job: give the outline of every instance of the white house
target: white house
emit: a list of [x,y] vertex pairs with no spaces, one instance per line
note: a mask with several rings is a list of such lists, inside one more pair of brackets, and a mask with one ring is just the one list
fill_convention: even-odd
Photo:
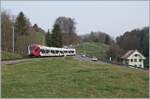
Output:
[[124,54],[121,58],[124,60],[122,61],[124,65],[135,66],[135,67],[144,68],[144,63],[143,63],[145,59],[145,57],[137,50],[129,50],[128,52]]

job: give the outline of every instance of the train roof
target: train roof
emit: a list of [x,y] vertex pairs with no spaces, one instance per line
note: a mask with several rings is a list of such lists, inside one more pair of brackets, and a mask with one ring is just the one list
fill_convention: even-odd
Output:
[[30,46],[37,46],[41,48],[47,49],[60,50],[75,50],[75,48],[63,48],[53,47],[49,47],[37,44],[33,44]]

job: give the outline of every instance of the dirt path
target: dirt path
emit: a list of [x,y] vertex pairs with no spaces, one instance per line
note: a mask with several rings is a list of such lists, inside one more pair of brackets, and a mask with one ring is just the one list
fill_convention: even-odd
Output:
[[9,65],[14,64],[27,62],[32,60],[32,58],[30,59],[24,59],[14,60],[2,61],[1,62],[2,67],[4,65]]
[[[13,60],[1,61],[1,65],[3,66],[4,65],[9,65],[21,63],[29,62],[33,60],[34,59],[36,58],[24,58],[26,59],[21,59]],[[40,57],[37,59],[47,59],[52,57]]]
[[76,59],[80,61],[86,61],[97,64],[105,64],[109,65],[111,63],[107,63],[99,60],[97,61],[91,61],[91,58],[89,57],[82,57],[82,56],[77,54],[77,55],[74,56],[74,59]]

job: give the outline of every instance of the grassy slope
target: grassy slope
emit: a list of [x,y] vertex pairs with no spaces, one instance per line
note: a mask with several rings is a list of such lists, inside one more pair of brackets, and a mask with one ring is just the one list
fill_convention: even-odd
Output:
[[90,42],[85,42],[87,43],[82,43],[78,46],[76,48],[78,52],[78,53],[82,53],[82,54],[86,53],[86,54],[91,56],[95,56],[102,60],[106,57],[106,51],[108,50],[108,46],[102,43]]
[[63,58],[40,59],[33,59],[33,61],[29,63],[15,64],[17,65],[9,66],[2,66],[2,97],[36,97],[34,98],[41,97],[39,98],[48,97],[83,97],[119,97],[148,97],[148,83],[149,81],[148,72],[142,70],[134,69],[123,67],[108,65],[101,65],[92,63],[84,62],[80,62],[76,60],[66,57],[65,59]]
[[19,54],[8,52],[2,51],[1,55],[2,57],[1,56],[2,60],[10,60],[23,58],[24,57]]

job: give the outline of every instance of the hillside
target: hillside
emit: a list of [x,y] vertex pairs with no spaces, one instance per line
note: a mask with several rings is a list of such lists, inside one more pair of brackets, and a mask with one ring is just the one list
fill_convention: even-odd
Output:
[[89,55],[91,56],[95,56],[101,60],[105,60],[105,59],[107,55],[106,53],[109,47],[108,45],[98,42],[85,42],[80,44],[75,48],[77,49],[77,53]]
[[61,98],[67,98],[73,97],[78,98],[78,97],[82,98],[86,98],[90,97],[94,98],[101,98],[105,97],[120,98],[126,97],[127,98],[135,98],[133,97],[141,98],[148,97],[149,83],[149,79],[148,72],[143,70],[124,67],[112,65],[105,65],[97,64],[89,62],[83,62],[76,60],[75,59],[66,57],[67,58],[61,58],[55,57],[57,58],[46,58],[42,59],[36,58],[29,62],[17,64],[2,66],[2,83],[1,94],[3,98],[18,98],[16,97],[23,98],[49,98],[51,97],[56,98],[54,97]]

